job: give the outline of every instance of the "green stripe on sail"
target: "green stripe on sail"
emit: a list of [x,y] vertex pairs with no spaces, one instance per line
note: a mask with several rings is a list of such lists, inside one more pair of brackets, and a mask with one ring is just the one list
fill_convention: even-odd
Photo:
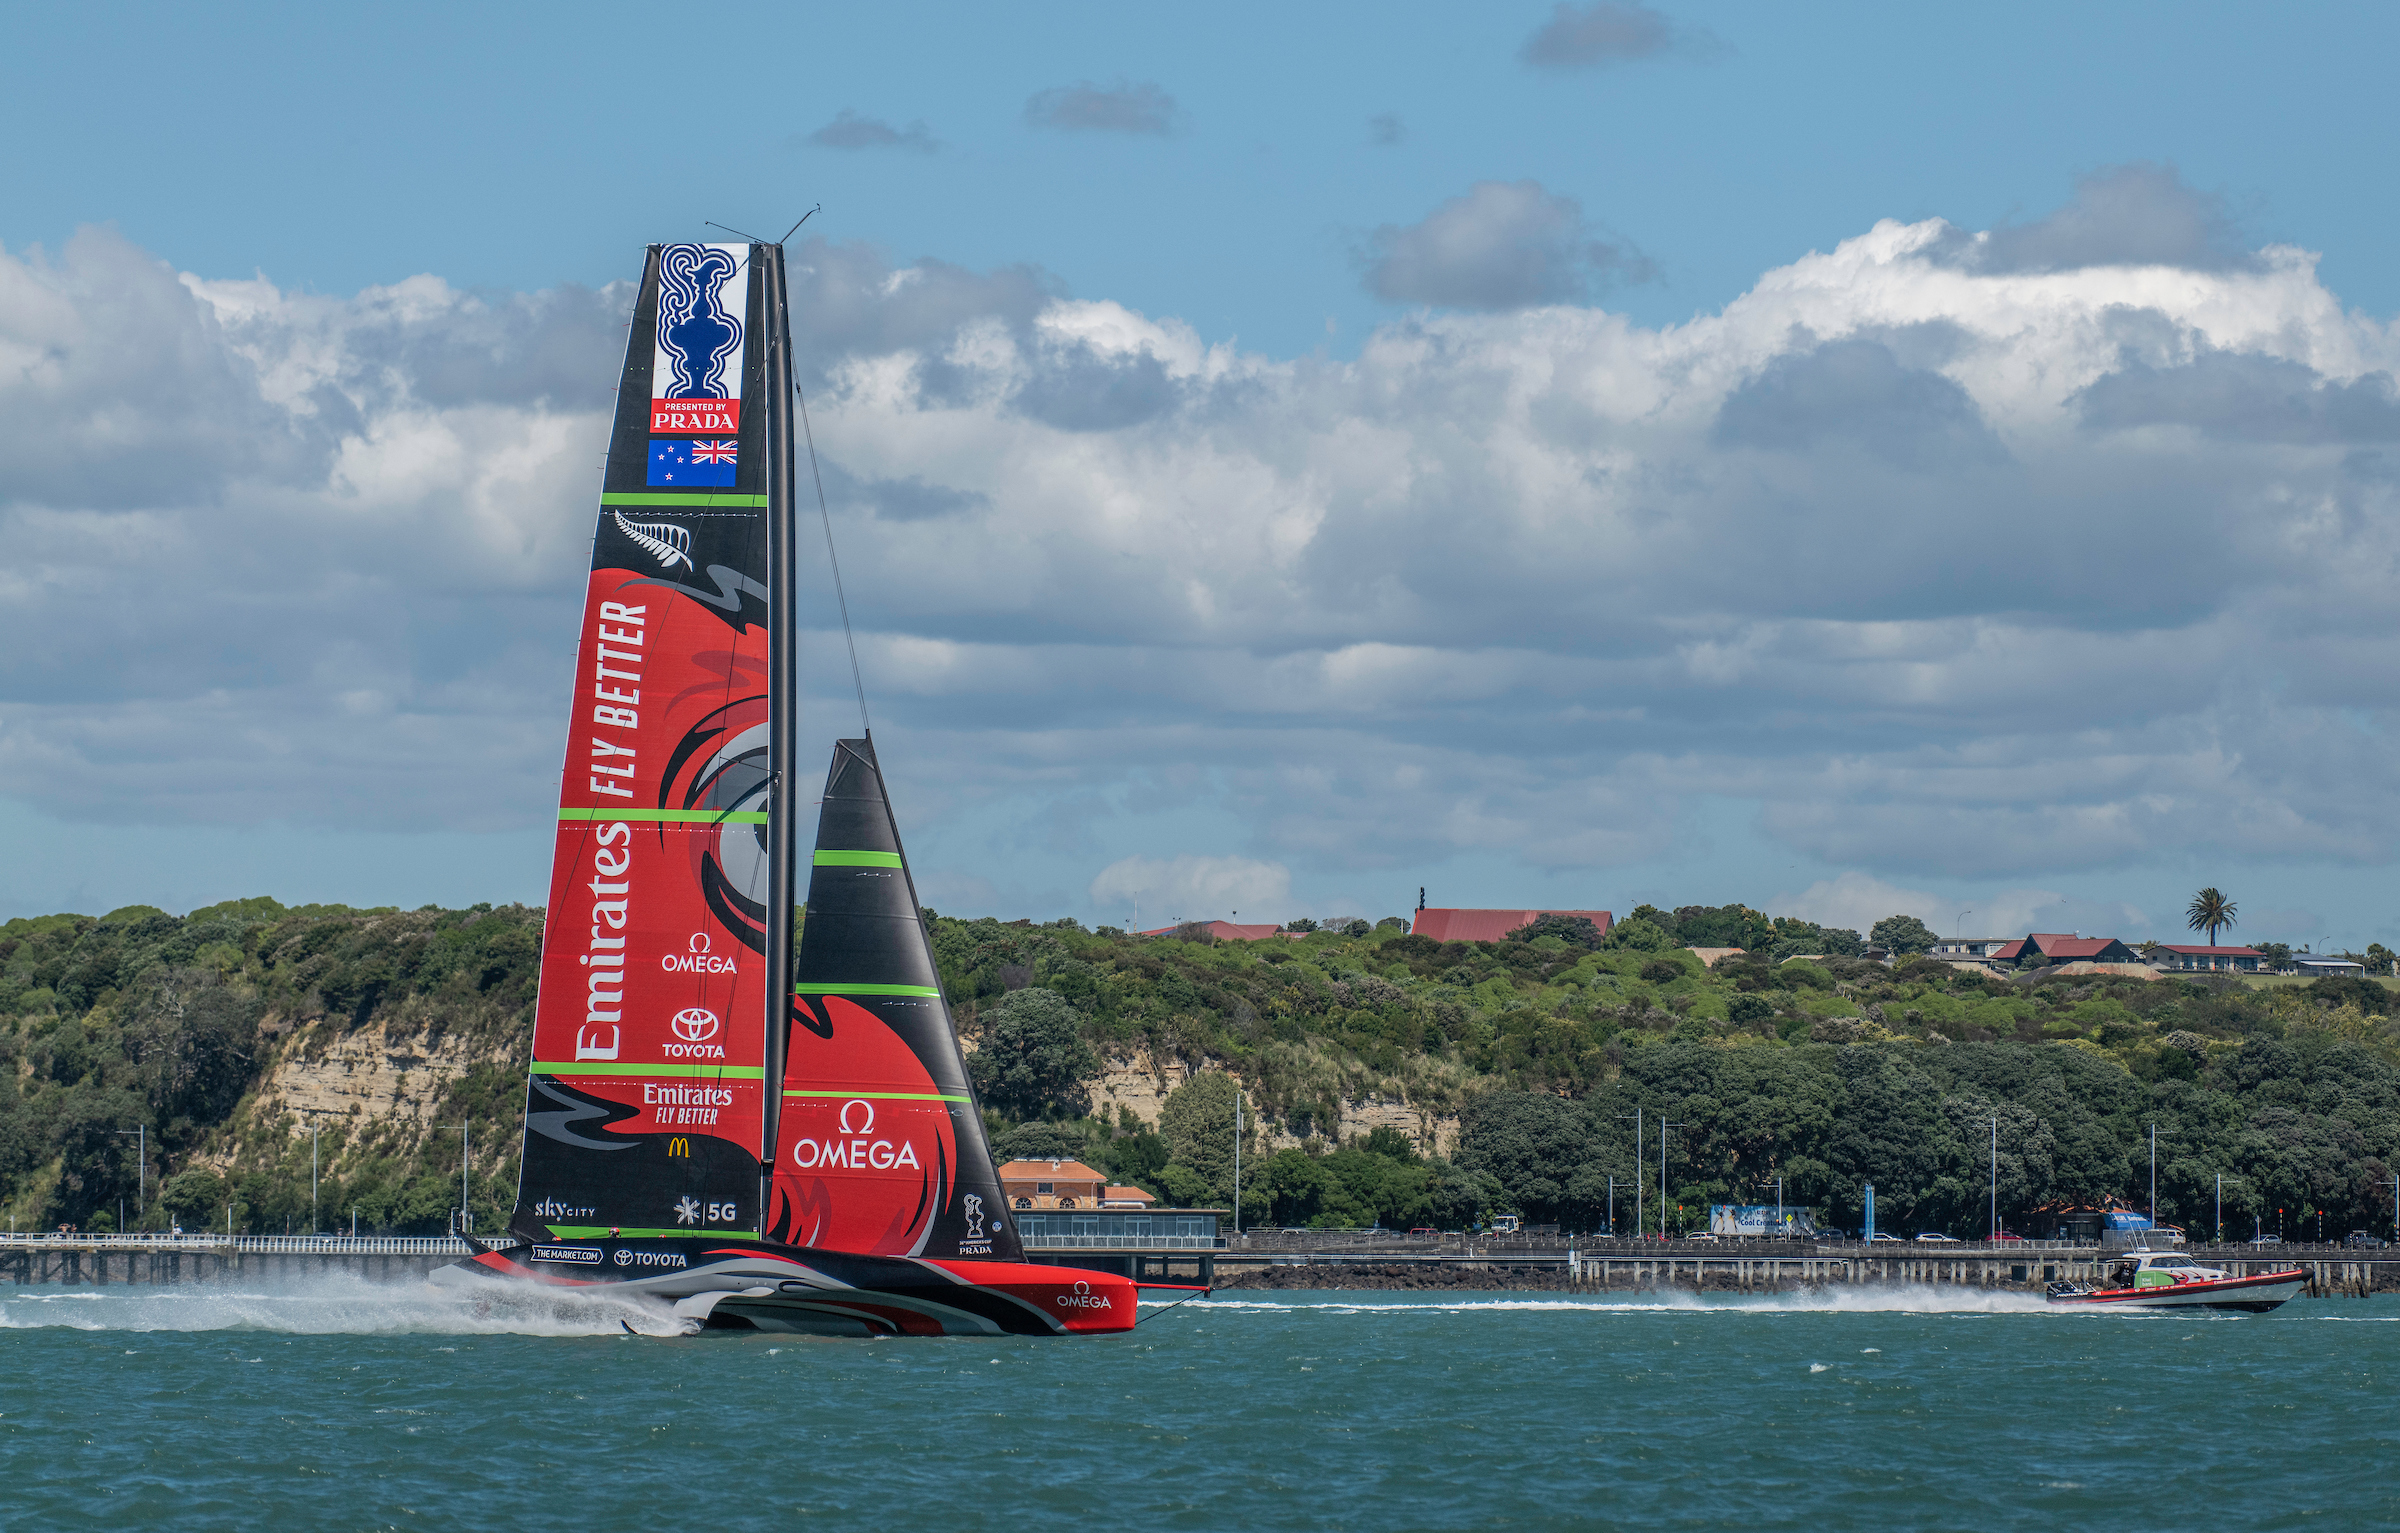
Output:
[[642,506],[692,508],[761,508],[768,504],[768,496],[719,493],[664,494],[655,492],[615,492],[601,494],[601,506]]
[[547,1062],[536,1060],[531,1067],[532,1073],[555,1076],[604,1076],[703,1079],[735,1081],[759,1081],[765,1079],[763,1066],[692,1064],[587,1062]]
[[559,821],[620,821],[674,823],[715,823],[764,824],[769,822],[769,814],[762,811],[731,811],[704,809],[655,809],[561,808],[558,813]]
[[959,1103],[972,1103],[970,1096],[928,1093],[816,1090],[787,1089],[782,1093],[785,1098],[831,1098],[879,1100],[934,1100]]
[[853,995],[939,998],[940,993],[937,988],[906,984],[836,983],[822,983],[795,986],[794,995]]
[[853,866],[898,868],[902,866],[902,859],[897,853],[856,850],[817,850],[812,857],[815,866]]
[[[560,1240],[605,1239],[614,1236],[630,1239],[685,1238],[757,1242],[763,1237],[749,1231],[672,1228],[649,1228],[549,1225],[555,1238]],[[517,1249],[503,1253],[524,1260],[531,1260],[530,1254]]]

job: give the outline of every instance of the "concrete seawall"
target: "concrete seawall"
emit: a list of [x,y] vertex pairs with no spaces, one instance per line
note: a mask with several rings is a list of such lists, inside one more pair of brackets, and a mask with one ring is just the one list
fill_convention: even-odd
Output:
[[[1367,1251],[1224,1251],[1217,1256],[1218,1287],[1232,1289],[1519,1289],[1626,1293],[1666,1291],[1773,1294],[1843,1286],[1945,1286],[2038,1293],[2052,1280],[2096,1281],[2117,1254],[2092,1247],[2046,1246],[2037,1250],[1943,1250],[1774,1243],[1711,1245],[1624,1242],[1553,1250]],[[2291,1270],[2308,1271],[2312,1296],[2400,1292],[2400,1252],[2302,1246],[2274,1248],[2197,1246],[2185,1253],[2200,1263],[2239,1275]]]
[[184,1237],[158,1239],[21,1237],[0,1241],[0,1284],[78,1287],[135,1284],[279,1283],[336,1273],[366,1281],[402,1283],[467,1257],[467,1247],[457,1239],[393,1237]]

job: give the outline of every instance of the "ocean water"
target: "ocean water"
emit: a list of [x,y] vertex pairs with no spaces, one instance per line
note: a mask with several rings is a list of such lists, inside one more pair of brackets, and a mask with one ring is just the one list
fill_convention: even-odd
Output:
[[0,1506],[8,1526],[375,1529],[515,1524],[546,1529],[844,1527],[1566,1528],[1571,1527],[2054,1529],[2113,1519],[2204,1530],[2400,1525],[2400,1300],[2300,1300],[2265,1318],[2061,1312],[2032,1299],[1927,1289],[1743,1300],[1637,1302],[1529,1295],[1257,1294],[1146,1308],[1141,1329],[1119,1340],[838,1340],[625,1334],[624,1323],[666,1331],[662,1315],[609,1300],[480,1308],[430,1290],[316,1280],[291,1290],[0,1288]]

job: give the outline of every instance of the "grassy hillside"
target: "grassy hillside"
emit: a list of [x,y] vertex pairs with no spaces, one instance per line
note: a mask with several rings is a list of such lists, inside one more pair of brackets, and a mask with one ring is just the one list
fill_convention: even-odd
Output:
[[[1179,1201],[1222,1203],[1231,1193],[1232,1071],[1248,1090],[1245,1217],[1287,1223],[1456,1223],[1500,1206],[1588,1228],[1636,1174],[1629,1114],[1668,1121],[1669,1223],[1713,1201],[1774,1195],[1855,1223],[1859,1183],[1872,1178],[1885,1226],[1981,1228],[1996,1115],[2003,1216],[2055,1198],[2147,1197],[2147,1125],[2159,1123],[2161,1213],[2203,1226],[2221,1173],[2229,1224],[2283,1209],[2288,1231],[2390,1225],[2390,1167],[2400,1163],[2400,1052],[2385,988],[2352,980],[2261,991],[2223,980],[2144,982],[2111,977],[1989,978],[1929,962],[1735,960],[1711,972],[1671,944],[1679,918],[1713,930],[1731,918],[1707,911],[1628,923],[1599,948],[1572,928],[1501,944],[1438,944],[1386,926],[1235,945],[937,916],[934,940],[1002,1153],[1078,1154]],[[438,1231],[458,1199],[458,1124],[470,1124],[478,1227],[496,1227],[512,1198],[540,913],[530,908],[403,911],[283,906],[258,898],[173,917],[147,908],[11,921],[0,937],[0,1201],[24,1227],[109,1224],[136,1187],[131,1127],[149,1125],[153,1200],[189,1223],[306,1227],[311,1117],[320,1129],[324,1222]],[[1090,1117],[1088,1086],[1110,1058],[1179,1062],[1194,1073],[1151,1122]],[[1447,1159],[1389,1128],[1337,1142],[1345,1106],[1376,1096],[1463,1124]],[[371,1065],[398,1084],[387,1094],[310,1114]],[[1782,947],[1823,947],[1819,932],[1767,931]],[[1652,1127],[1640,1171],[1655,1195],[1659,1143]]]

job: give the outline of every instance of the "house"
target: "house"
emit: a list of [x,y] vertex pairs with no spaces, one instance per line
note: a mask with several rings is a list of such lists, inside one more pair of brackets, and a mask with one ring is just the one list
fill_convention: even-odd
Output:
[[1998,950],[2009,945],[2012,939],[1988,938],[1952,938],[1938,940],[1930,951],[1930,956],[1947,961],[1995,958]]
[[2303,953],[2295,955],[2290,961],[2291,965],[2300,975],[2311,978],[2327,976],[2362,976],[2365,971],[2363,964],[2353,961]]
[[1015,1209],[1091,1209],[1101,1206],[1109,1183],[1102,1173],[1074,1160],[1019,1160],[1006,1163],[997,1168],[1003,1194]]
[[1260,941],[1277,937],[1299,935],[1283,933],[1277,923],[1255,924],[1239,924],[1223,921],[1207,921],[1181,924],[1143,931],[1137,935],[1156,937],[1174,936],[1190,927],[1200,928],[1219,941]]
[[1603,936],[1613,926],[1613,913],[1602,910],[1514,910],[1418,907],[1411,932],[1440,941],[1500,941],[1510,932],[1524,927],[1540,917],[1551,914],[1588,919]]
[[2033,933],[2022,939],[2006,944],[1989,955],[1995,961],[2024,964],[2039,958],[2051,963],[2140,964],[2141,956],[2116,938],[2084,938],[2078,933]]
[[1153,1195],[1138,1187],[1112,1185],[1104,1189],[1100,1206],[1104,1208],[1146,1210],[1154,1206],[1157,1200]]
[[2144,950],[2153,965],[2163,970],[2257,972],[2267,962],[2262,954],[2247,947],[2231,946],[2159,944]]

